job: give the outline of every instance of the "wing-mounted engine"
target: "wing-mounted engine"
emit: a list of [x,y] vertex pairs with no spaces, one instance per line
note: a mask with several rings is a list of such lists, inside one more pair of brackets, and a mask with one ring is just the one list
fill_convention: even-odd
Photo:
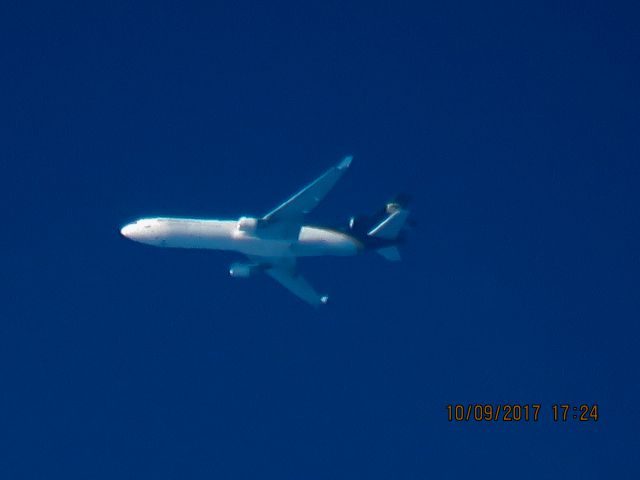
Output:
[[229,269],[229,273],[231,277],[238,278],[246,278],[250,276],[265,269],[262,265],[254,264],[233,263]]
[[256,230],[258,226],[258,219],[250,217],[241,217],[237,223],[237,231],[248,234],[253,234]]

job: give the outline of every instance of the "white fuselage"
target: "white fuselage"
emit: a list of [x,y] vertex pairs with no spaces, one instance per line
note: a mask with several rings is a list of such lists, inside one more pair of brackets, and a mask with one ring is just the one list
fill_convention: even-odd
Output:
[[363,247],[355,238],[340,232],[323,228],[306,226],[302,227],[297,238],[292,240],[274,239],[263,237],[255,229],[256,220],[248,218],[237,220],[215,220],[168,218],[146,218],[129,224],[121,229],[122,235],[138,242],[161,247],[209,249],[234,251],[251,256],[275,257],[282,256],[316,256],[331,255],[346,256],[356,254]]

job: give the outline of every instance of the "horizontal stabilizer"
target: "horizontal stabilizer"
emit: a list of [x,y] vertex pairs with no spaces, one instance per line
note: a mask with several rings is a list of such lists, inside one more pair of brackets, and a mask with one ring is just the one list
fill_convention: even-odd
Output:
[[396,246],[386,247],[375,250],[379,254],[389,261],[401,261],[401,256],[399,250]]

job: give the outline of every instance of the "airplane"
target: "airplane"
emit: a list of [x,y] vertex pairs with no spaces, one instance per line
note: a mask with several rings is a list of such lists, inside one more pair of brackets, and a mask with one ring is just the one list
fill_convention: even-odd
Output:
[[141,243],[160,247],[208,249],[239,252],[247,257],[248,263],[233,263],[229,269],[230,277],[245,278],[264,272],[301,299],[314,306],[326,304],[328,295],[319,294],[296,269],[296,260],[301,257],[324,256],[349,256],[373,250],[391,262],[401,260],[398,246],[405,239],[404,230],[409,214],[407,207],[409,197],[402,193],[373,216],[353,216],[346,228],[336,229],[305,224],[306,215],[310,213],[330,191],[350,166],[353,157],[347,156],[340,162],[276,208],[260,218],[243,216],[236,220],[201,219],[160,217],[140,219],[123,227],[120,232],[124,237]]

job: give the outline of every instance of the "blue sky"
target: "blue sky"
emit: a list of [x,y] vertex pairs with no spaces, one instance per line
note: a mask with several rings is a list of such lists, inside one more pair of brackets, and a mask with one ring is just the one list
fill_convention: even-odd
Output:
[[[491,2],[404,3],[331,1],[314,3],[6,2],[0,7],[3,235],[0,318],[0,478],[469,478],[637,478],[638,427],[639,199],[638,8],[631,2]],[[350,171],[313,215],[312,221],[345,224],[351,214],[375,211],[398,191],[411,192],[416,223],[400,265],[372,256],[301,261],[306,276],[332,299],[325,309],[311,309],[268,279],[230,280],[227,267],[239,258],[229,253],[161,250],[128,242],[119,236],[119,227],[138,217],[158,215],[229,217],[264,214],[346,154],[355,155]],[[446,418],[447,403],[541,403],[538,423],[449,423]],[[552,403],[599,403],[599,423],[552,422]]]

